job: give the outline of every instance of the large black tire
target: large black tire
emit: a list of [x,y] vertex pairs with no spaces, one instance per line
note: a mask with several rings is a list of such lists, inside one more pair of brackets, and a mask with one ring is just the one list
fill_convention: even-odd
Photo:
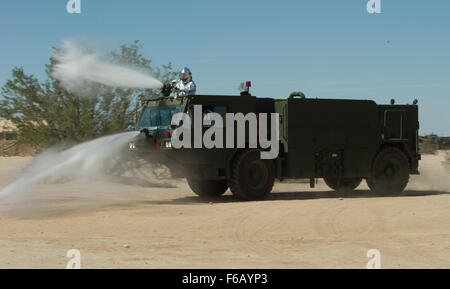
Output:
[[260,159],[260,150],[246,150],[238,153],[232,164],[231,176],[228,181],[229,183],[230,189],[235,197],[242,200],[255,200],[262,199],[268,196],[273,187],[275,178],[275,168],[273,160],[264,160]]
[[221,181],[211,180],[204,180],[193,178],[187,178],[187,181],[189,186],[194,193],[201,197],[206,198],[211,198],[218,197],[225,193],[227,191],[228,187],[227,183],[225,180]]
[[366,181],[372,192],[382,195],[391,195],[401,193],[405,188],[409,180],[409,170],[410,172],[409,162],[406,156],[401,150],[394,147],[389,147],[382,150],[376,157],[373,163],[371,177],[367,178]]
[[363,179],[359,177],[355,177],[353,178],[324,178],[325,183],[332,189],[338,192],[350,192],[357,188],[360,184],[362,180]]

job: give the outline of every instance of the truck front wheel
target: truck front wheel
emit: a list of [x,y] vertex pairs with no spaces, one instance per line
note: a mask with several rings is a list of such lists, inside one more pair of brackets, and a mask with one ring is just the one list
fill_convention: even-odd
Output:
[[390,147],[382,150],[375,158],[372,169],[372,174],[366,181],[371,191],[377,194],[386,194],[388,195],[400,193],[404,190],[409,180],[409,161],[402,151],[394,147]]
[[207,198],[217,197],[220,196],[225,193],[228,188],[227,182],[224,180],[206,180],[191,178],[187,178],[187,181],[189,186],[194,193],[202,197]]
[[232,191],[233,195],[242,200],[255,200],[267,197],[273,188],[275,177],[275,168],[272,160],[260,159],[260,150],[247,150],[239,153],[233,161],[232,166],[231,175],[229,179],[230,190]]
[[332,178],[324,178],[325,183],[332,189],[338,192],[348,192],[352,191],[358,187],[362,180],[363,179],[358,177],[352,178],[336,178],[330,177]]

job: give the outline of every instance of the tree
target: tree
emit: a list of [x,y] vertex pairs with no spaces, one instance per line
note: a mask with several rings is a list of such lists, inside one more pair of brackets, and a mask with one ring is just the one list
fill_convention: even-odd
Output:
[[[57,143],[76,143],[105,135],[123,131],[135,120],[137,104],[140,99],[153,96],[160,93],[158,89],[133,89],[113,88],[98,84],[90,83],[84,90],[89,97],[79,96],[63,88],[58,80],[52,77],[51,72],[57,61],[51,56],[50,63],[46,65],[46,71],[47,79],[41,83],[34,75],[27,75],[22,67],[13,68],[12,77],[1,89],[0,112],[0,117],[11,119],[18,128],[21,141],[39,148],[44,148]],[[150,60],[141,55],[140,50],[141,46],[137,40],[130,45],[122,45],[119,51],[110,53],[110,60],[118,63],[132,65],[147,71],[163,82],[172,79],[176,76],[170,63],[156,68],[152,67]]]

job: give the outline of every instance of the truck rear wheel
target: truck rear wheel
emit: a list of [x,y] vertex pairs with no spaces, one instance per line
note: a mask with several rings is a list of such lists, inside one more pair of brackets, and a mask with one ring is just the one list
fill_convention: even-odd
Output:
[[332,189],[338,192],[347,192],[352,191],[357,188],[360,184],[362,180],[363,179],[358,177],[352,178],[338,178],[333,177],[329,178],[324,178],[325,183]]
[[273,187],[275,178],[275,170],[273,160],[268,160],[260,159],[260,150],[247,150],[239,153],[236,157],[232,164],[231,176],[229,180],[230,190],[232,191],[233,195],[242,200],[253,200],[262,199],[268,196]]
[[372,176],[366,179],[368,185],[372,192],[379,194],[394,194],[401,193],[405,188],[409,180],[409,161],[402,151],[393,147],[388,147],[390,148],[383,149],[375,158],[372,169]]
[[228,188],[227,182],[224,180],[204,180],[193,178],[187,178],[187,181],[189,186],[194,193],[202,197],[207,198],[217,197],[220,196],[225,193]]

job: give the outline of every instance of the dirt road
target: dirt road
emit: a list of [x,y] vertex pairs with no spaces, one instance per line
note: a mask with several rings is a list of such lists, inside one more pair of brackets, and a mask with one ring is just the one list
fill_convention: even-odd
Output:
[[[0,268],[66,268],[66,252],[71,249],[80,249],[82,268],[364,268],[369,260],[366,256],[368,249],[378,249],[381,254],[381,267],[386,268],[450,268],[450,197],[449,174],[440,169],[435,174],[412,177],[411,185],[400,196],[380,197],[372,195],[364,183],[352,194],[337,194],[329,190],[322,182],[313,190],[307,184],[291,183],[278,183],[269,200],[254,202],[236,202],[228,192],[221,200],[211,203],[202,201],[191,192],[184,181],[165,183],[138,182],[121,179],[84,183],[43,184],[32,194],[23,196],[11,203],[0,203]],[[30,160],[26,158],[0,158],[0,188],[11,181]],[[425,156],[422,166],[436,169],[438,159],[434,156]],[[424,183],[420,178],[431,179],[431,183]],[[448,178],[436,184],[436,179]]]

